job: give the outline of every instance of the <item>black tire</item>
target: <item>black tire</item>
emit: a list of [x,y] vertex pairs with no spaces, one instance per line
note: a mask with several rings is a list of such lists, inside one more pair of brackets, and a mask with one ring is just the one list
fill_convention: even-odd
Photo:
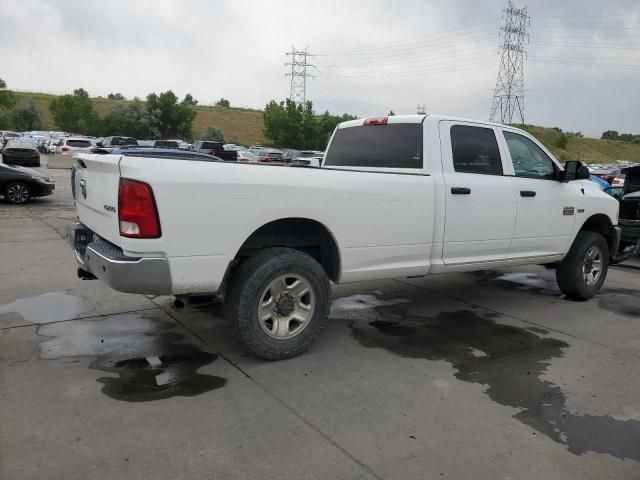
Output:
[[[330,307],[330,284],[325,271],[317,261],[307,254],[288,248],[268,248],[242,262],[233,273],[225,294],[224,309],[225,318],[234,335],[244,347],[257,356],[269,360],[278,360],[294,357],[306,351],[318,337],[328,318]],[[266,333],[258,317],[259,302],[264,302],[263,293],[273,281],[288,274],[302,275],[312,291],[315,304],[310,318],[300,332],[291,338],[273,338]]]
[[7,184],[3,192],[3,194],[7,202],[14,204],[23,204],[28,203],[31,198],[31,189],[27,184],[23,182],[15,181]]
[[[582,299],[587,299],[591,298],[599,292],[606,279],[609,263],[609,251],[607,243],[604,237],[599,233],[587,231],[580,231],[576,237],[567,255],[562,262],[558,264],[556,271],[556,277],[559,288],[566,295],[573,298]],[[587,255],[594,248],[599,251],[601,261],[600,274],[595,283],[591,284],[585,281],[583,269]]]

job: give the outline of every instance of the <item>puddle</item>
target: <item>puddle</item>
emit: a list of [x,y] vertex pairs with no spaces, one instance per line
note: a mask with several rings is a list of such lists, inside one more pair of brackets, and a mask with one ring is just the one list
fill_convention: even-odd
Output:
[[[504,287],[521,291],[528,291],[544,295],[555,296],[562,296],[556,282],[544,279],[537,275],[532,273],[513,272],[513,273],[498,274],[494,272],[481,272],[482,278],[489,278],[499,285]],[[610,288],[604,287],[596,297],[599,307],[619,315],[635,318],[640,318],[640,290],[636,290],[621,288]],[[588,302],[583,300],[572,300],[580,302]],[[565,297],[566,301],[570,299]]]
[[535,333],[549,333],[542,329],[531,330],[497,323],[498,314],[467,310],[442,312],[434,316],[418,316],[407,313],[399,302],[389,306],[386,300],[387,306],[371,308],[366,314],[362,310],[356,318],[337,307],[332,313],[334,318],[348,318],[353,338],[366,348],[380,348],[402,357],[449,362],[456,370],[455,377],[462,381],[480,384],[486,387],[485,393],[496,403],[520,409],[513,417],[555,441],[564,445],[574,454],[589,452],[605,453],[620,458],[630,458],[640,462],[640,420],[618,420],[608,416],[581,415],[567,410],[565,395],[559,386],[541,378],[552,360],[563,356],[568,344],[558,339],[541,337]]
[[598,297],[598,305],[602,308],[622,316],[625,316],[635,318],[640,318],[640,291],[621,288],[605,288]]
[[175,324],[150,319],[134,314],[123,314],[108,317],[102,320],[86,321],[81,320],[43,325],[38,330],[39,335],[51,337],[40,344],[40,354],[42,359],[55,359],[80,356],[97,357],[88,368],[117,375],[100,377],[96,381],[102,384],[101,392],[113,399],[134,402],[159,400],[177,396],[194,396],[225,386],[226,378],[198,373],[199,368],[212,363],[217,359],[217,355],[203,351],[194,344],[184,343],[187,339],[175,329]]
[[89,310],[87,302],[80,297],[70,295],[63,291],[51,292],[40,295],[34,297],[18,299],[11,303],[0,306],[0,315],[14,312],[20,314],[25,321],[32,323],[46,323],[72,319],[78,317],[81,313],[85,313]]
[[521,291],[532,291],[546,295],[555,296],[563,296],[555,280],[547,280],[533,273],[512,272],[497,275],[493,280],[499,284],[506,287]]

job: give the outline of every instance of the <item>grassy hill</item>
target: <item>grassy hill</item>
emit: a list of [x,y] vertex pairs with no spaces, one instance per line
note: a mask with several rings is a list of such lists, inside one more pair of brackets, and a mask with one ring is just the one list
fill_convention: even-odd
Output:
[[[583,138],[569,137],[565,148],[558,148],[560,133],[556,129],[528,125],[524,128],[537,138],[561,160],[580,160],[592,163],[612,163],[618,160],[626,160],[640,162],[640,145],[617,141]],[[229,143],[248,145],[267,142],[263,134],[263,122],[262,111],[254,110],[205,106],[198,106],[193,130],[196,135],[205,127],[213,126],[221,129]],[[54,129],[53,120],[49,110],[49,105],[54,95],[35,93],[17,93],[19,101],[32,99],[41,113],[44,129]],[[93,98],[94,109],[101,115],[106,115],[117,100],[102,98]]]
[[[254,110],[230,108],[223,108],[208,106],[198,106],[193,131],[196,136],[204,127],[216,127],[222,130],[226,140],[230,143],[236,143],[249,146],[258,143],[267,143],[263,133],[263,122],[262,111]],[[21,93],[16,93],[19,102],[33,100],[36,107],[41,113],[44,130],[54,129],[54,122],[48,107],[55,95],[36,93]],[[105,98],[92,98],[94,109],[102,116],[106,115],[117,101]]]
[[581,160],[590,163],[613,163],[618,160],[626,160],[634,162],[640,162],[640,144],[634,144],[627,142],[586,138],[569,137],[565,148],[557,147],[561,133],[554,129],[537,126],[526,125],[524,128],[544,144],[558,159],[565,160]]

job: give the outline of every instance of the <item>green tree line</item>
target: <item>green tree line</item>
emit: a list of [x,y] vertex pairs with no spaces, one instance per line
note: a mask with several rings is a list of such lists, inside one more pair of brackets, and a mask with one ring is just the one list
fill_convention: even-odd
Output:
[[285,148],[324,150],[333,131],[338,124],[344,121],[355,119],[353,115],[345,114],[338,116],[332,115],[327,111],[318,116],[314,113],[312,101],[308,101],[304,104],[299,104],[287,99],[277,103],[274,99],[266,105],[263,116],[264,122],[264,135],[272,141],[274,145]]
[[629,142],[636,144],[640,144],[640,134],[620,133],[614,130],[607,130],[602,134],[601,139]]

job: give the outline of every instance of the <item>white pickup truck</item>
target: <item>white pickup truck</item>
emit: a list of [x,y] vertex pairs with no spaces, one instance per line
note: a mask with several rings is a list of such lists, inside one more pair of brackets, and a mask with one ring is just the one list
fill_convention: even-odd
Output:
[[282,359],[302,353],[316,339],[327,318],[330,305],[330,282],[338,283],[476,270],[527,264],[555,265],[559,287],[567,295],[588,299],[597,293],[604,283],[610,259],[619,246],[618,203],[587,180],[589,171],[577,161],[562,166],[535,138],[516,128],[484,122],[430,115],[407,115],[346,121],[336,128],[320,168],[219,162],[204,158],[185,159],[133,154],[78,154],[72,178],[79,222],[70,229],[81,278],[99,278],[116,290],[135,293],[183,295],[205,293],[223,294],[226,320],[241,343],[253,353],[267,359]]

